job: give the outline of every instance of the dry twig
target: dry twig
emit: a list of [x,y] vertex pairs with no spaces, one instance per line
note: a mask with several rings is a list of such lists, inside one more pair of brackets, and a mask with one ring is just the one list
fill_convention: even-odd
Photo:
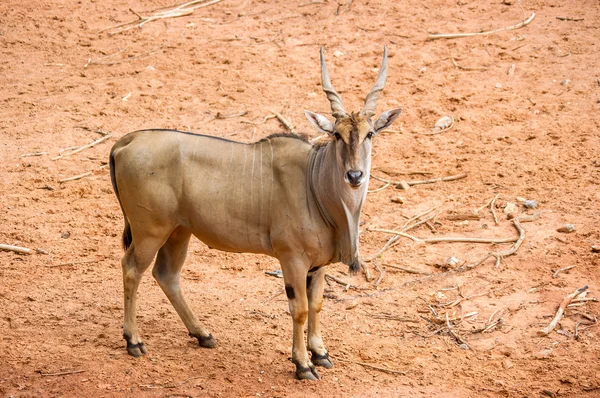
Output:
[[459,65],[453,57],[451,57],[452,62],[454,66],[458,69],[468,71],[485,71],[489,68],[485,67],[466,67]]
[[23,154],[19,157],[21,158],[26,157],[33,157],[46,155],[50,154],[47,152],[35,152],[33,153],[29,153]]
[[336,277],[330,274],[325,274],[325,277],[345,287],[345,289],[343,290],[348,291],[350,288],[355,287],[353,288],[357,287]]
[[75,261],[57,264],[49,265],[46,266],[46,268],[50,268],[66,266],[81,264],[93,263],[99,261],[94,259],[95,260],[87,260]]
[[424,271],[422,271],[416,270],[403,267],[389,264],[385,263],[387,264],[382,264],[386,267],[403,271],[408,273],[415,274],[427,275],[431,275],[432,274]]
[[294,126],[279,113],[280,112],[271,111],[283,125],[283,126],[287,128],[291,133],[296,134],[296,132]]
[[280,287],[282,288],[280,289],[274,293],[265,300],[263,301],[263,305],[264,304],[270,301],[275,298],[284,293],[284,287]]
[[404,371],[396,370],[373,365],[367,363],[350,360],[338,358],[337,357],[332,359],[334,359],[334,361],[356,364],[365,367],[373,369],[392,374],[397,374],[404,375],[407,373]]
[[573,299],[588,289],[588,285],[578,289],[572,293],[566,296],[560,304],[555,316],[548,326],[538,331],[538,335],[542,336],[546,336],[552,332],[561,318],[566,308],[571,302]]
[[75,154],[84,150],[88,148],[90,148],[102,142],[111,137],[111,133],[107,132],[103,132],[99,131],[103,136],[99,139],[89,144],[79,147],[75,147],[78,149],[75,149],[70,152],[66,153],[62,153],[58,156],[50,159],[54,161],[74,154]]
[[83,370],[74,370],[70,371],[61,372],[53,373],[42,373],[41,371],[39,372],[41,376],[45,377],[52,376],[58,376],[75,374],[82,373],[85,371]]
[[9,251],[15,252],[21,254],[31,254],[31,249],[17,246],[2,244],[0,244],[0,250]]
[[90,171],[85,173],[71,177],[59,180],[58,182],[61,183],[63,183],[76,180],[83,178],[92,174],[92,172]]
[[429,37],[430,40],[441,39],[450,39],[468,37],[487,35],[497,33],[502,31],[513,30],[518,29],[529,24],[535,17],[535,13],[532,12],[531,16],[527,19],[517,24],[510,26],[494,30],[481,32],[471,33],[444,34],[430,34]]
[[585,18],[580,18],[564,17],[558,16],[555,18],[564,21],[583,21],[584,19]]
[[186,16],[192,14],[195,9],[215,4],[220,2],[223,0],[194,0],[177,6],[174,8],[168,10],[156,12],[152,15],[148,16],[144,16],[130,9],[138,18],[138,19],[106,28],[98,32],[101,33],[108,30],[116,30],[108,34],[111,35],[119,34],[134,28],[140,28],[147,23],[157,20],[171,18]]
[[553,278],[557,278],[560,272],[563,272],[571,269],[577,266],[578,265],[572,265],[570,266],[566,266],[568,267],[561,268],[557,270],[553,273]]

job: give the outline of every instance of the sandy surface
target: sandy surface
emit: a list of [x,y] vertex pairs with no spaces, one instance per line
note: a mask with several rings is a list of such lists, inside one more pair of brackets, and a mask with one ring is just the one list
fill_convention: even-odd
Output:
[[[600,329],[587,325],[599,312],[598,302],[589,301],[568,311],[553,333],[543,339],[536,333],[550,321],[563,297],[588,284],[588,297],[598,297],[600,256],[590,247],[600,244],[600,163],[599,4],[595,1],[525,1],[508,5],[498,1],[358,1],[337,3],[227,0],[195,11],[192,15],[155,21],[120,34],[98,31],[136,18],[133,13],[171,5],[168,0],[140,2],[122,0],[19,2],[13,0],[0,3],[0,242],[46,251],[27,256],[0,251],[0,396],[424,396],[441,397],[600,396]],[[465,272],[452,272],[430,279],[389,268],[377,287],[363,275],[347,276],[345,265],[331,265],[329,272],[359,287],[348,291],[336,284],[328,287],[323,313],[324,339],[337,364],[317,383],[294,381],[291,357],[291,323],[284,295],[264,302],[283,285],[281,279],[266,276],[263,271],[279,268],[276,260],[264,256],[216,252],[193,240],[184,273],[184,289],[191,304],[219,342],[217,350],[198,349],[149,272],[139,288],[139,326],[150,355],[138,360],[127,356],[122,338],[121,215],[105,166],[112,143],[131,130],[156,127],[189,130],[248,142],[285,129],[274,118],[256,126],[242,121],[258,122],[278,110],[301,131],[316,137],[301,111],[330,112],[319,82],[318,47],[326,46],[331,76],[348,109],[359,109],[376,76],[384,42],[390,51],[388,83],[377,109],[404,108],[393,129],[375,138],[372,174],[386,179],[411,181],[467,173],[466,179],[412,187],[406,191],[392,187],[370,194],[363,213],[362,253],[368,258],[392,236],[368,228],[400,229],[410,217],[437,206],[440,215],[409,232],[421,238],[456,236],[499,238],[518,236],[503,210],[509,202],[528,215],[517,197],[539,201],[540,219],[523,224],[526,239],[516,253],[496,266],[493,259]],[[434,274],[473,263],[489,251],[510,249],[511,244],[442,243],[422,245],[403,238],[378,261],[380,266],[388,264]],[[427,40],[428,33],[477,32],[515,25],[535,11],[535,19],[525,27],[484,36],[446,40]],[[111,132],[110,138],[91,148],[53,161],[63,148],[84,145],[102,137],[97,131]],[[454,117],[454,128],[439,135],[426,135],[440,117]],[[448,313],[454,331],[470,348],[460,347],[442,323]],[[496,226],[489,207],[472,214],[498,194]],[[341,360],[360,362],[403,372],[388,373]],[[556,232],[565,223],[574,224],[575,233]],[[92,175],[62,184],[60,180],[88,172]],[[215,120],[215,116],[249,112],[244,116]],[[20,157],[33,152],[48,152],[40,157]],[[576,266],[554,277],[555,269]],[[585,18],[581,20],[560,20],[555,17]],[[383,184],[371,179],[372,190]],[[373,278],[380,276],[370,263]],[[457,265],[446,264],[453,255]]]

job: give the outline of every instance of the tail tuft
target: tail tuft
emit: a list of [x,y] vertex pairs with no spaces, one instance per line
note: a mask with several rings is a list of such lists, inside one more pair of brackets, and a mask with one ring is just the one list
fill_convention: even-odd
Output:
[[361,263],[359,259],[357,257],[349,266],[349,270],[350,274],[354,275],[355,274],[361,269]]

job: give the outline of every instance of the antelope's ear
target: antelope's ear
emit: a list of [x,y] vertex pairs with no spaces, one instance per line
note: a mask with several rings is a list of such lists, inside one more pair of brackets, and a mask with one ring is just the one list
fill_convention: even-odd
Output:
[[401,113],[402,109],[400,108],[384,111],[374,123],[374,131],[375,135],[379,134],[382,131],[389,127],[397,118]]
[[331,135],[333,134],[334,126],[326,117],[319,114],[308,111],[305,110],[305,114],[310,123],[320,131]]

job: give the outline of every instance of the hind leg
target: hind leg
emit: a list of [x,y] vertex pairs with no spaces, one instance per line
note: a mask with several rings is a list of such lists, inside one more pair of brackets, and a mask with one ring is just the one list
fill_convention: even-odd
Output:
[[323,295],[325,282],[324,280],[326,267],[323,266],[314,271],[309,271],[306,282],[307,286],[308,306],[308,334],[307,332],[308,348],[312,354],[311,360],[314,365],[324,367],[328,369],[333,367],[333,363],[331,360],[323,342],[320,323],[320,314],[323,302]]
[[200,346],[208,348],[214,348],[216,343],[211,334],[201,326],[198,319],[189,307],[183,295],[180,285],[180,273],[187,254],[187,249],[191,234],[188,230],[180,227],[173,231],[166,243],[162,246],[158,253],[156,261],[152,271],[153,275],[189,331],[189,335],[197,338]]
[[130,355],[137,357],[147,353],[137,329],[136,314],[137,289],[144,273],[151,263],[158,249],[162,244],[162,240],[153,238],[136,239],[129,248],[122,260],[124,295],[124,317],[123,336],[127,343],[127,350]]

